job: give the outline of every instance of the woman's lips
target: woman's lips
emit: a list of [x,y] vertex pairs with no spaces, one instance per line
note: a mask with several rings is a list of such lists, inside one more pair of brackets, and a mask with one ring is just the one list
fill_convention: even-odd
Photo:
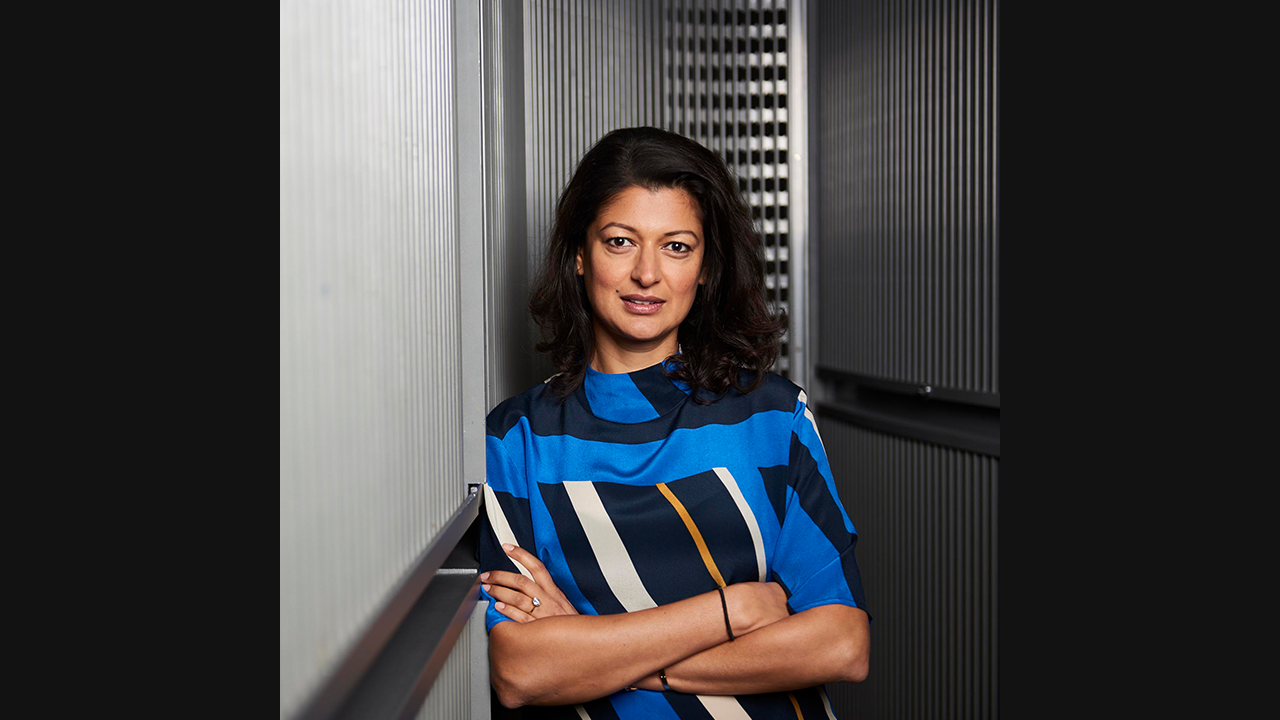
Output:
[[656,298],[652,298],[635,296],[627,296],[621,298],[628,311],[637,314],[647,315],[658,312],[665,302]]

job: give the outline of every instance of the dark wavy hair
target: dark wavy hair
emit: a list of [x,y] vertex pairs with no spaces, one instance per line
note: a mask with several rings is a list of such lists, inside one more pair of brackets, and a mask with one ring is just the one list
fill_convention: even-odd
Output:
[[695,200],[706,243],[703,259],[708,281],[699,287],[690,311],[678,329],[679,354],[672,356],[666,375],[689,385],[697,402],[707,404],[722,396],[731,386],[744,394],[756,388],[777,359],[779,335],[786,326],[785,315],[776,319],[770,315],[765,298],[761,239],[754,227],[751,212],[738,189],[737,180],[718,156],[691,139],[652,127],[616,129],[603,137],[583,156],[558,201],[545,257],[530,300],[530,311],[542,334],[536,349],[547,354],[559,372],[550,385],[554,395],[564,398],[581,384],[595,347],[592,311],[583,278],[576,273],[576,255],[601,208],[622,190],[635,186],[653,190],[671,188],[684,190]]

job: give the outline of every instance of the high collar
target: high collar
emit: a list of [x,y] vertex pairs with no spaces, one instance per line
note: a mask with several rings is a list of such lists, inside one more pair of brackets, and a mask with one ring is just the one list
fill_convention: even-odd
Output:
[[669,367],[669,363],[664,361],[649,367],[628,373],[610,374],[598,372],[588,366],[582,386],[578,392],[579,398],[591,413],[597,417],[611,422],[633,424],[655,419],[677,406],[687,398],[688,387],[664,376],[664,367]]

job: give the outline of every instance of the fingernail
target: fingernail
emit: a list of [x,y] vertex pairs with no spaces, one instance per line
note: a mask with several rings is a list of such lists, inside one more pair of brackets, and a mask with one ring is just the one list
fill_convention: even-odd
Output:
[[486,584],[482,584],[482,587],[486,593],[490,591],[490,585]]
[[482,581],[487,581],[487,580],[489,576],[489,572],[485,572],[480,575],[480,579],[482,579]]
[[495,608],[500,610],[505,608],[505,604],[502,602],[498,602],[495,604]]
[[503,546],[504,550],[508,551],[508,552],[514,549],[514,545],[504,543]]

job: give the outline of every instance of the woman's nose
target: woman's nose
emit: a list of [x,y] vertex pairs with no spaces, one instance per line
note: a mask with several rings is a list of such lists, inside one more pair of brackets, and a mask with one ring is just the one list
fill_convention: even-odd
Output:
[[641,247],[636,256],[636,262],[633,268],[632,279],[642,286],[647,287],[661,281],[660,257],[657,249]]

